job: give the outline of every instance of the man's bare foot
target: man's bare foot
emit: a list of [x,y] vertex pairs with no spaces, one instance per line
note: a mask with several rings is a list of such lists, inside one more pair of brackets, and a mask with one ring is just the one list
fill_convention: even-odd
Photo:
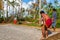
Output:
[[44,38],[47,39],[49,37]]
[[45,38],[46,37],[41,37],[41,40],[44,40]]
[[54,32],[56,32],[56,30],[51,31]]

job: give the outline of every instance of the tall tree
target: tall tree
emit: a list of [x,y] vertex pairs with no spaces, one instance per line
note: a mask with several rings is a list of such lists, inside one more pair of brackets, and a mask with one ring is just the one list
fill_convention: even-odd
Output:
[[0,10],[4,9],[3,8],[3,0],[0,0]]

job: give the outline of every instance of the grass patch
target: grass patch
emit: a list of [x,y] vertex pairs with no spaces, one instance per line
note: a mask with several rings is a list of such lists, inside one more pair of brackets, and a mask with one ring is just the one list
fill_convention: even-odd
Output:
[[56,26],[58,28],[60,28],[60,23],[57,23]]
[[[39,24],[33,23],[26,24],[29,26],[36,26],[34,27],[39,26]],[[59,28],[60,28],[60,19],[57,19],[57,22],[56,27]],[[35,21],[36,21],[35,19],[34,23]]]
[[60,28],[60,19],[58,19],[57,22],[56,27],[59,28]]
[[31,23],[26,25],[31,26],[36,26],[34,27],[39,26],[39,25],[35,23]]

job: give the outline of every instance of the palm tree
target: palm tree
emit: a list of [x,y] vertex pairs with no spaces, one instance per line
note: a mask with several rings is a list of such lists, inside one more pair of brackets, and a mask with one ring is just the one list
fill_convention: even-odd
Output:
[[1,10],[3,10],[3,4],[2,0],[0,0],[0,18],[1,16]]
[[[8,2],[11,6],[12,4],[13,10],[15,10],[18,12],[13,12],[14,16],[13,14],[14,18],[16,15],[19,19],[21,16],[18,16],[23,14],[20,14],[19,10],[17,10],[17,8],[14,6],[19,6],[18,8],[20,9],[19,7],[22,7],[20,6],[23,4],[19,3],[22,1],[20,0],[14,0],[11,2],[8,0]],[[22,8],[21,8],[21,12],[22,12]],[[12,16],[11,20],[13,18]],[[18,2],[17,3],[17,1],[18,1]]]
[[59,0],[54,0],[54,3],[57,9],[58,1]]
[[57,4],[58,4],[58,0],[54,0],[54,3]]
[[7,2],[6,5],[7,5],[6,12],[6,21],[8,21],[8,5],[8,1],[6,0],[3,1],[6,2]]

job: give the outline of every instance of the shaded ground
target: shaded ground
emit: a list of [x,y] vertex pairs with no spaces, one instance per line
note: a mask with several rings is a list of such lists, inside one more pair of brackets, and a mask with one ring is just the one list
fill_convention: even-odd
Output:
[[46,40],[60,40],[60,33],[56,34],[47,38]]
[[26,27],[13,25],[11,24],[7,24],[9,25],[0,25],[0,40],[40,40],[41,34],[41,30],[40,30],[33,28]]

